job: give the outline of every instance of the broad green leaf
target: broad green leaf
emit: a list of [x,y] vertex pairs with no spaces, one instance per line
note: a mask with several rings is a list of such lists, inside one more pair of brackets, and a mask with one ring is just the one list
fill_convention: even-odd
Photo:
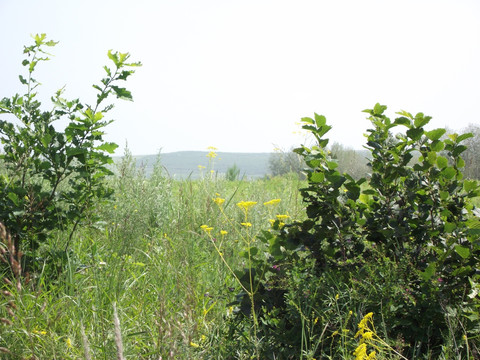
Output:
[[426,137],[433,141],[438,140],[445,134],[446,130],[442,128],[437,128],[439,129],[432,130],[425,133]]
[[444,232],[449,233],[453,232],[457,227],[457,225],[455,223],[445,222],[444,227]]
[[419,140],[423,134],[424,132],[423,128],[412,128],[408,130],[407,129],[406,135],[413,140]]
[[329,131],[330,131],[332,127],[327,125],[324,125],[320,126],[318,131],[315,131],[315,132],[318,137],[322,137],[324,135]]
[[96,122],[102,119],[103,118],[103,114],[102,112],[99,112],[95,113],[95,114],[93,118],[94,122]]
[[435,162],[437,158],[437,153],[435,152],[429,152],[427,155],[428,162],[431,164],[435,164]]
[[452,153],[453,156],[455,157],[459,155],[466,150],[467,150],[467,147],[463,145],[460,145],[456,147]]
[[315,117],[315,122],[317,126],[318,127],[322,127],[320,126],[326,125],[326,120],[325,116],[321,115],[319,115],[315,113],[314,115]]
[[474,218],[470,218],[470,219],[466,221],[466,225],[468,228],[468,233],[471,235],[476,235],[476,236],[480,235],[480,219],[476,217]]
[[416,114],[414,122],[414,126],[417,128],[421,128],[427,124],[428,124],[431,119],[431,117],[429,116],[423,116],[425,115],[421,112]]
[[374,114],[375,115],[382,115],[387,108],[387,106],[381,105],[378,103],[376,104],[375,105],[373,110]]
[[449,196],[451,194],[447,191],[440,191],[440,197],[442,200],[446,200]]
[[463,184],[464,190],[467,192],[471,192],[469,191],[476,190],[479,186],[476,180],[465,180]]
[[438,140],[434,140],[431,145],[431,149],[434,151],[438,152],[443,150],[445,146],[445,143],[444,145],[443,141]]
[[411,128],[411,120],[409,118],[405,117],[400,117],[395,119],[394,124],[403,125],[409,127],[407,128]]
[[470,249],[466,247],[460,245],[456,245],[455,247],[455,251],[464,259],[467,259],[470,255]]
[[324,173],[318,172],[314,172],[309,174],[309,181],[310,181],[314,183],[319,183],[324,181],[325,177]]
[[438,156],[436,162],[437,162],[437,166],[441,169],[446,168],[448,165],[448,159],[442,156]]
[[334,161],[327,161],[327,165],[330,170],[332,170],[338,167],[338,163]]
[[17,194],[12,192],[9,192],[7,196],[14,204],[14,205],[18,206],[19,204],[19,200]]
[[442,176],[447,179],[450,180],[456,175],[456,171],[455,169],[451,167],[446,167],[441,173]]
[[457,141],[458,143],[469,138],[472,138],[474,135],[471,133],[466,133],[461,135],[460,134],[457,138]]

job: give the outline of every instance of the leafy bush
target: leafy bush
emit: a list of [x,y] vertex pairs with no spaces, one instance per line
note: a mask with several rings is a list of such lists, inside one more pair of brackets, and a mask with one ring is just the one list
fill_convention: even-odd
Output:
[[[372,128],[368,130],[367,147],[371,154],[370,177],[357,180],[348,174],[339,172],[337,164],[326,149],[329,141],[324,136],[330,129],[324,116],[302,119],[305,128],[315,136],[317,144],[311,147],[303,146],[294,151],[305,160],[308,186],[300,191],[307,206],[307,220],[283,226],[274,223],[275,232],[264,232],[260,239],[267,247],[266,257],[261,252],[251,262],[257,268],[244,270],[254,278],[256,293],[238,297],[239,313],[232,327],[233,339],[241,333],[239,324],[248,324],[250,300],[254,300],[257,321],[265,326],[258,328],[256,338],[269,340],[256,347],[260,358],[280,357],[274,349],[282,348],[281,358],[297,358],[299,354],[318,357],[339,355],[335,336],[345,323],[341,321],[350,310],[359,319],[368,311],[381,315],[383,322],[383,334],[395,348],[409,358],[425,357],[479,355],[479,303],[480,220],[474,216],[471,199],[480,195],[480,188],[475,181],[463,179],[462,169],[464,165],[461,155],[467,148],[462,144],[471,134],[452,134],[444,139],[445,129],[425,130],[431,117],[403,112],[393,121],[383,114],[387,107],[378,104],[368,112]],[[322,324],[312,331],[312,314]],[[391,132],[395,127],[403,127],[405,131],[394,136]],[[411,159],[419,153],[419,160],[412,164]],[[266,269],[282,269],[278,271],[263,271]],[[340,349],[349,349],[348,343]]]
[[[56,46],[56,42],[46,40],[46,34],[34,36],[34,44],[23,49],[27,57],[22,63],[27,69],[27,77],[19,76],[21,83],[26,86],[26,93],[22,95],[17,94],[9,98],[3,98],[0,102],[0,114],[8,114],[14,121],[0,120],[0,131],[3,148],[0,159],[4,168],[0,176],[0,218],[11,234],[17,252],[21,250],[31,255],[47,237],[51,230],[70,229],[70,238],[80,223],[89,218],[94,221],[94,214],[90,211],[93,205],[108,198],[113,193],[103,180],[112,173],[108,167],[113,161],[107,153],[112,153],[118,145],[103,141],[104,128],[113,121],[103,120],[105,114],[112,109],[113,105],[101,107],[105,99],[114,93],[118,98],[132,100],[131,92],[116,85],[118,81],[126,80],[135,71],[124,68],[140,66],[140,63],[128,63],[129,54],[107,52],[114,65],[113,70],[105,66],[106,76],[99,85],[92,86],[98,91],[96,103],[92,106],[82,104],[79,99],[69,100],[62,98],[63,88],[52,97],[53,109],[45,111],[41,109],[41,103],[37,98],[36,88],[41,84],[33,78],[34,71],[39,62],[49,60],[44,48]],[[57,123],[64,119],[68,122],[63,131],[59,130]]]

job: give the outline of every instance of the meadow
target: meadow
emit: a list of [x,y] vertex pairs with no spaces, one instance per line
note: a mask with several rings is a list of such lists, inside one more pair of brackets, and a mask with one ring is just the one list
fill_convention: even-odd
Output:
[[[114,67],[104,67],[105,77],[93,88],[98,91],[96,105],[63,99],[61,89],[53,96],[53,110],[43,111],[34,91],[40,83],[31,76],[38,62],[46,61],[44,48],[56,45],[43,34],[34,36],[34,44],[25,48],[28,77],[19,77],[27,93],[0,100],[0,113],[12,116],[16,122],[1,120],[0,187],[0,354],[3,359],[274,359],[353,359],[480,359],[480,187],[477,180],[464,176],[466,143],[474,134],[450,134],[444,129],[426,129],[431,117],[400,111],[394,120],[385,116],[386,106],[378,104],[364,111],[372,125],[365,135],[369,161],[366,177],[344,169],[325,136],[331,128],[323,115],[300,119],[314,141],[312,146],[301,145],[292,152],[302,163],[302,178],[296,173],[255,179],[239,178],[235,169],[224,175],[216,171],[218,156],[214,148],[204,157],[208,165],[198,164],[198,177],[176,178],[168,175],[160,157],[148,174],[127,151],[121,162],[114,163],[111,157],[118,145],[103,141],[104,129],[111,121],[103,118],[114,106],[102,104],[111,95],[131,101],[131,92],[116,85],[134,73],[140,63],[130,63],[128,53],[107,52]],[[58,131],[51,123],[67,118],[66,127]]]
[[[200,226],[209,224],[226,261],[233,267],[240,265],[238,256],[242,213],[236,203],[246,200],[259,202],[250,213],[249,219],[255,232],[270,229],[269,219],[277,214],[287,214],[293,219],[304,218],[304,208],[298,190],[304,184],[294,175],[269,179],[229,182],[208,171],[199,180],[174,180],[165,175],[160,162],[148,178],[128,155],[117,166],[116,175],[109,179],[115,189],[116,199],[94,209],[103,220],[77,231],[65,258],[55,259],[54,249],[64,249],[67,235],[59,231],[45,246],[47,255],[51,250],[51,259],[46,259],[40,273],[26,283],[22,279],[21,288],[4,295],[0,304],[0,318],[5,319],[0,331],[0,344],[6,358],[24,359],[112,359],[117,357],[113,311],[114,302],[117,308],[125,358],[139,359],[216,358],[213,354],[222,346],[222,324],[233,314],[228,305],[235,295],[236,284],[212,243]],[[218,193],[227,199],[223,215],[213,201]],[[262,204],[273,199],[281,199],[274,213]]]

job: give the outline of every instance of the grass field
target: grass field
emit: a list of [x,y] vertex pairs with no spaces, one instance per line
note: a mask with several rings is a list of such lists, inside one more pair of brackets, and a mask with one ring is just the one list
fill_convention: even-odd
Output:
[[[205,223],[214,228],[215,233],[222,230],[228,233],[218,238],[225,259],[232,267],[237,265],[238,234],[242,213],[235,204],[243,200],[257,201],[258,205],[252,210],[249,219],[255,232],[271,227],[267,219],[273,216],[262,203],[274,199],[281,199],[276,212],[287,213],[294,219],[303,217],[303,209],[298,189],[302,184],[295,176],[265,180],[229,182],[209,177],[197,180],[173,180],[161,174],[161,168],[157,167],[148,179],[135,165],[127,160],[118,166],[119,175],[111,179],[117,193],[116,200],[96,209],[104,222],[78,230],[66,258],[51,259],[59,255],[52,252],[41,273],[27,284],[23,281],[16,292],[4,293],[0,303],[0,317],[5,320],[0,326],[0,349],[7,359],[116,359],[120,334],[125,358],[138,359],[179,359],[210,358],[212,348],[222,343],[218,337],[233,295],[234,281],[211,242],[200,228]],[[46,247],[60,250],[65,244],[63,233],[57,233]],[[226,199],[223,216],[212,199],[219,193]],[[120,324],[116,335],[114,323],[114,303]]]
[[[224,339],[233,315],[233,307],[229,305],[240,288],[231,270],[243,267],[245,259],[238,256],[245,240],[244,229],[245,214],[236,204],[242,201],[257,202],[248,212],[249,239],[254,239],[258,233],[271,229],[270,220],[279,214],[286,215],[286,222],[305,219],[305,209],[298,190],[306,184],[295,175],[248,181],[227,181],[205,170],[197,180],[173,179],[165,175],[162,165],[158,162],[149,176],[129,156],[117,164],[116,175],[109,180],[116,191],[115,200],[98,206],[94,211],[103,221],[91,224],[87,218],[75,235],[68,252],[54,251],[65,247],[67,240],[63,232],[55,233],[43,250],[43,266],[36,277],[25,276],[14,286],[9,286],[7,279],[0,302],[0,354],[7,359],[251,359],[253,352],[239,347],[232,352],[236,344],[226,344]],[[328,288],[322,289],[326,300],[321,309],[314,309],[303,328],[313,332],[319,318],[331,317],[326,324],[337,324],[345,331],[333,348],[322,350],[334,359],[351,359],[357,339],[347,333],[348,329],[354,329],[368,311],[354,293],[333,278]],[[307,349],[298,354],[298,358],[312,359],[324,339],[312,336]],[[392,348],[388,348],[382,359],[405,359]],[[273,208],[263,204],[273,199],[282,200]],[[214,199],[219,197],[225,199],[221,211]],[[389,333],[379,322],[379,334]],[[395,273],[390,273],[384,278],[394,282]],[[252,341],[264,341],[251,337]]]

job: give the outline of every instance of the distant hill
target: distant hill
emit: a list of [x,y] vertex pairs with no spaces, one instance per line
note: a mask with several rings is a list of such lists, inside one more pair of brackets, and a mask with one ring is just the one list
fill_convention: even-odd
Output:
[[[209,159],[207,156],[208,152],[202,151],[179,151],[181,152],[164,153],[158,155],[132,156],[136,161],[137,166],[144,166],[147,175],[151,173],[155,164],[159,158],[161,164],[166,170],[171,177],[184,178],[190,177],[197,179],[200,175],[199,165],[204,166],[203,173],[205,174],[210,172],[209,165]],[[214,158],[213,170],[219,174],[225,174],[229,168],[235,165],[240,169],[240,178],[244,175],[248,178],[259,178],[263,177],[269,173],[268,164],[271,153],[238,153],[218,152],[216,158]],[[115,161],[120,161],[118,157]]]

